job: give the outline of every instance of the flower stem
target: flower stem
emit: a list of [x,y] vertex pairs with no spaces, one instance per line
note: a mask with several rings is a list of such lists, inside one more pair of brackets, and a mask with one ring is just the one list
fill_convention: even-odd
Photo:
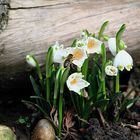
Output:
[[59,137],[61,137],[62,124],[63,116],[63,90],[60,91],[59,104]]
[[116,77],[115,84],[115,88],[116,86],[115,91],[116,93],[120,92],[120,83],[119,79],[120,75],[119,77],[119,71]]
[[106,97],[106,89],[105,76],[105,72],[106,58],[106,49],[104,44],[103,43],[101,47],[102,51],[102,67],[101,80],[102,91],[104,96],[105,99]]
[[50,78],[46,78],[46,97],[47,101],[51,106],[50,99]]
[[65,68],[67,69],[62,69],[62,75],[60,79],[60,90],[59,105],[59,127],[58,125],[59,133],[59,137],[61,138],[62,125],[63,117],[63,100],[64,86],[69,73],[70,67]]

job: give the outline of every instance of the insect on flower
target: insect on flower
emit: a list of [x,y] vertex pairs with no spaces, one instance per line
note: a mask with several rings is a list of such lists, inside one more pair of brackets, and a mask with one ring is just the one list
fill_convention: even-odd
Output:
[[77,47],[69,49],[69,54],[72,54],[68,57],[71,57],[72,63],[79,67],[80,68],[81,68],[84,62],[88,57],[86,52],[84,48],[85,47]]
[[65,60],[64,63],[64,68],[66,68],[66,67],[71,65],[69,64],[71,64],[73,59],[73,55],[71,54],[69,54]]

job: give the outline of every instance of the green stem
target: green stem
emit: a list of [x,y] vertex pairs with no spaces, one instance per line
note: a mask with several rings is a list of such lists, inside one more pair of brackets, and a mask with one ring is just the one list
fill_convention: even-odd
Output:
[[55,78],[56,82],[55,80],[54,94],[53,103],[53,105],[56,109],[58,95],[60,86],[60,82],[61,72],[62,72],[61,69],[62,68],[60,68],[57,73],[56,76],[56,80]]
[[62,124],[63,116],[63,90],[60,91],[59,105],[59,137],[61,137]]
[[70,94],[72,101],[73,104],[76,112],[78,115],[78,112],[77,107],[75,103],[76,103],[76,100],[75,100],[72,92],[70,92]]
[[60,90],[59,105],[59,127],[58,125],[59,133],[59,137],[61,138],[62,123],[63,119],[63,100],[64,86],[67,79],[69,73],[70,67],[65,68],[67,69],[62,69],[62,75],[60,79]]
[[115,90],[116,93],[120,92],[120,86],[119,75],[119,71],[116,77],[116,78],[115,82],[116,80],[115,87],[116,87]]
[[105,72],[106,58],[106,49],[104,44],[103,43],[101,47],[102,49],[102,68],[101,81],[102,90],[105,100],[106,98],[106,89],[105,76]]
[[46,97],[47,101],[51,106],[50,99],[50,78],[46,78]]

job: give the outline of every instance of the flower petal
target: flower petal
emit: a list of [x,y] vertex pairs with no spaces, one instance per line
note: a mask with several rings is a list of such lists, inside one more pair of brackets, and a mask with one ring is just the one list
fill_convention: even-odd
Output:
[[53,49],[53,60],[55,63],[59,63],[62,64],[67,56],[68,54],[67,50],[63,48],[63,45],[59,45],[59,44],[57,41],[53,47],[52,45]]
[[130,69],[132,69],[133,64],[133,60],[131,56],[130,57],[130,53],[129,55],[125,50],[120,50],[122,51],[119,51],[117,55],[115,57],[114,62],[114,66],[117,67],[118,67],[118,69],[122,71],[125,67],[126,69],[126,70],[130,71]]
[[32,55],[27,55],[26,58],[27,63],[33,67],[36,67],[36,63]]
[[73,55],[73,59],[72,63],[76,65],[80,68],[81,68],[84,62],[88,57],[86,52],[84,48],[82,47],[75,47],[77,48],[72,48],[70,53]]
[[107,65],[109,66],[106,66],[105,71],[107,75],[112,76],[117,76],[118,70],[117,68],[111,65]]
[[100,54],[101,52],[101,46],[102,42],[98,40],[97,39],[92,37],[88,37],[88,40],[87,38],[85,48],[88,54],[95,53]]
[[110,38],[108,41],[108,43],[109,49],[113,56],[114,55],[115,57],[116,53],[116,38]]
[[68,77],[66,84],[67,82],[67,86],[71,92],[72,91],[73,91],[79,94],[81,94],[81,91],[80,93],[81,89],[83,89],[88,86],[89,86],[89,83],[81,78],[83,78],[83,77],[82,73],[74,73],[72,74]]

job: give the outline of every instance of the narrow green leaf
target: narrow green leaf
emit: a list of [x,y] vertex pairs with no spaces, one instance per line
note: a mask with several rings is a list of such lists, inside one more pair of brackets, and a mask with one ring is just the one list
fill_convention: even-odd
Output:
[[108,26],[109,22],[110,21],[105,21],[102,25],[98,34],[98,39],[102,39],[100,38],[102,37],[106,27]]
[[120,110],[122,111],[126,109],[126,108],[130,108],[132,105],[133,104],[140,99],[140,97],[136,97],[132,99],[130,99],[124,100],[126,101],[121,104],[121,109]]
[[104,35],[102,36],[104,40],[104,41],[108,41],[109,40],[109,36],[108,35]]
[[67,67],[64,71],[62,75],[61,80],[60,92],[62,92],[64,89],[64,85],[67,79],[70,69],[70,67]]
[[89,65],[88,61],[89,63],[89,59],[87,58],[84,63],[82,67],[82,73],[84,76],[85,81],[87,79],[88,69],[88,63]]
[[121,42],[121,39],[124,32],[126,28],[126,25],[124,23],[120,28],[116,35],[116,52],[117,50],[116,54],[120,49],[121,51],[121,44],[120,46]]
[[46,69],[46,78],[49,78],[51,76],[53,65],[52,67],[53,61],[53,49],[51,46],[48,50],[46,57],[46,67],[45,65]]
[[60,67],[59,70],[57,72],[55,82],[54,93],[53,102],[53,106],[56,107],[57,100],[59,92],[60,84],[61,81],[60,80],[62,74],[62,70]]
[[30,79],[35,93],[37,96],[41,96],[39,88],[33,77],[30,75]]
[[74,47],[76,47],[76,45],[77,39],[74,39],[71,45],[72,49]]

